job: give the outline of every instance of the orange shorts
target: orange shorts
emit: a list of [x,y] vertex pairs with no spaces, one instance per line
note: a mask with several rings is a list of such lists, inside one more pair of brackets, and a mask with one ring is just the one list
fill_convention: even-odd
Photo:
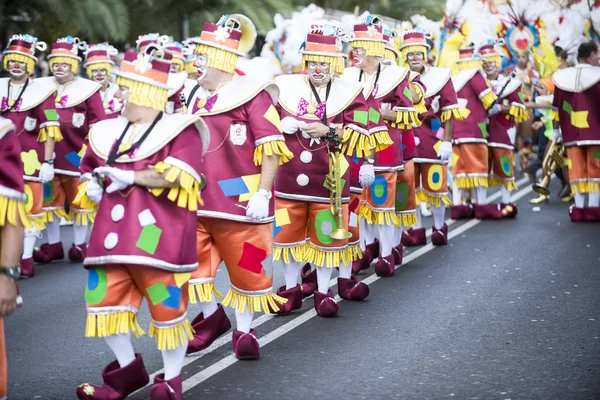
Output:
[[43,207],[44,211],[52,211],[64,209],[66,200],[69,204],[70,210],[76,213],[91,213],[90,210],[83,209],[73,204],[73,201],[77,195],[80,178],[77,176],[59,175],[55,175],[53,181],[46,184],[44,188],[44,202]]
[[349,240],[349,246],[357,245],[360,240],[360,235],[359,231],[360,221],[359,215],[361,203],[362,203],[364,196],[363,194],[355,193],[350,192],[349,212],[348,231],[353,235]]
[[399,218],[398,222],[401,222],[404,227],[409,227],[417,225],[416,214],[416,203],[415,172],[415,165],[413,160],[409,160],[404,163],[404,171],[397,173],[397,181],[395,195],[395,210]]
[[450,200],[448,198],[448,167],[446,164],[424,163],[415,163],[415,175],[416,197],[421,202],[425,202],[434,206],[440,207],[442,203],[446,204],[450,204]]
[[495,186],[506,186],[511,190],[513,185],[516,190],[516,185],[510,184],[515,181],[513,163],[514,154],[512,150],[498,147],[488,147],[488,155],[489,175],[488,184],[490,187]]
[[576,146],[567,148],[567,154],[570,161],[569,172],[569,179],[573,192],[585,193],[596,192],[600,191],[600,158],[600,146]]
[[375,180],[369,187],[365,188],[363,192],[365,195],[365,205],[375,212],[395,212],[395,190],[398,172],[394,171],[392,172],[375,172]]
[[5,344],[4,329],[4,325],[3,318],[0,318],[0,399],[6,398],[7,394],[7,364]]
[[32,225],[26,227],[27,231],[31,231],[32,227],[40,231],[44,229],[45,225],[43,220],[44,212],[43,214],[44,186],[42,183],[38,182],[25,181],[25,186],[24,188],[26,196],[26,202],[25,207],[28,217],[32,220]]
[[462,189],[468,189],[473,187],[482,186],[487,187],[488,169],[488,147],[486,143],[464,143],[453,145],[453,152],[458,158],[455,157],[455,162],[452,168],[453,178],[457,186]]

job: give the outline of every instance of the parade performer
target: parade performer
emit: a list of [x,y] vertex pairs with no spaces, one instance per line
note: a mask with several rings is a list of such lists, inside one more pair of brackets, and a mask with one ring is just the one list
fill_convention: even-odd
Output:
[[475,208],[480,210],[479,216],[483,216],[486,211],[494,212],[487,204],[488,169],[487,126],[487,111],[496,101],[497,97],[486,80],[481,69],[482,65],[481,58],[475,54],[475,48],[471,46],[460,50],[458,64],[460,72],[451,79],[457,93],[459,107],[469,109],[469,114],[464,120],[454,121],[453,142],[453,165],[452,169],[453,177],[453,204],[451,208],[451,218],[455,220],[474,217],[475,213],[472,205],[462,205],[463,190],[475,189],[477,204]]
[[113,117],[117,117],[120,113],[122,105],[114,96],[118,90],[118,85],[111,81],[112,77],[111,73],[114,63],[110,57],[118,54],[117,49],[105,43],[89,45],[86,50],[84,67],[86,71],[88,78],[98,83],[102,86],[99,91],[105,112],[108,118]]
[[[516,188],[513,164],[513,156],[516,137],[516,124],[525,123],[530,118],[524,103],[524,96],[521,90],[522,86],[521,81],[511,76],[504,76],[500,74],[502,55],[499,46],[502,42],[494,41],[489,42],[479,47],[478,53],[483,59],[483,67],[487,80],[491,83],[492,88],[498,99],[488,111],[488,135],[487,139],[488,147],[488,187],[501,186],[501,214],[505,216],[514,217],[518,212],[516,204],[510,202],[510,191]],[[488,218],[497,218],[496,214],[486,216]]]
[[373,163],[375,150],[381,150],[393,144],[375,104],[364,99],[362,86],[358,80],[350,81],[333,77],[344,72],[344,55],[341,50],[343,37],[338,28],[330,25],[315,25],[309,29],[301,54],[303,68],[308,74],[278,76],[275,81],[281,91],[278,106],[282,119],[282,128],[287,137],[287,142],[295,156],[293,160],[281,168],[276,184],[276,233],[274,241],[274,260],[283,260],[286,286],[279,289],[278,294],[288,299],[285,312],[300,308],[301,300],[298,276],[305,262],[316,266],[317,287],[314,293],[314,306],[319,316],[328,317],[336,315],[339,307],[328,288],[333,268],[339,268],[338,291],[340,297],[350,300],[362,300],[369,295],[369,287],[351,276],[353,253],[359,251],[358,247],[348,248],[348,239],[353,239],[348,231],[350,206],[356,211],[359,201],[350,204],[351,170],[358,170],[359,186],[368,187],[375,179]]
[[[578,62],[576,66],[557,71],[552,78],[556,88],[552,105],[556,111],[555,117],[560,122],[554,125],[553,140],[558,139],[561,135],[569,160],[569,178],[572,192],[575,196],[575,203],[569,210],[570,217],[573,222],[585,221],[590,222],[600,221],[600,124],[597,100],[600,95],[600,74],[599,51],[597,42],[590,41],[580,45],[578,52]],[[585,206],[585,197],[588,193],[588,207]]]
[[11,77],[0,79],[0,95],[2,99],[0,113],[15,124],[18,139],[22,148],[20,157],[23,162],[23,176],[26,182],[25,189],[27,196],[26,208],[28,217],[31,222],[26,228],[22,259],[20,264],[22,277],[30,277],[34,275],[33,251],[37,237],[45,227],[43,210],[44,192],[44,184],[51,182],[54,177],[54,144],[62,139],[59,120],[54,101],[55,87],[43,81],[31,79],[36,61],[35,50],[42,51],[46,49],[46,43],[37,41],[35,37],[27,35],[14,35],[10,40],[3,54],[4,69],[9,72]]
[[[452,144],[454,121],[464,119],[465,112],[460,109],[457,99],[456,92],[452,83],[450,69],[424,66],[429,48],[425,32],[418,30],[403,31],[403,44],[400,50],[404,62],[409,66],[412,71],[420,74],[420,79],[426,87],[425,100],[427,111],[419,116],[422,122],[421,126],[414,128],[414,132],[419,144],[416,148],[417,155],[414,160],[416,194],[419,201],[431,205],[434,223],[432,229],[431,241],[435,245],[447,245],[448,227],[444,220],[446,205],[452,204],[448,196],[448,163],[452,154]],[[403,244],[407,246],[414,246],[426,244],[426,230],[422,226],[420,208],[417,208],[417,226],[406,231],[403,237]]]
[[186,56],[188,48],[178,42],[174,42],[166,45],[165,50],[171,53],[172,59],[171,70],[169,76],[169,98],[165,111],[169,114],[183,112],[184,106],[181,97],[185,84],[188,79],[188,74],[185,68]]
[[[49,202],[44,201],[44,208],[48,243],[42,245],[40,249],[34,251],[33,257],[36,262],[46,263],[64,258],[63,248],[60,237],[60,218],[73,220],[73,244],[68,253],[69,260],[73,262],[82,262],[86,254],[87,224],[93,222],[93,210],[79,207],[72,202],[76,195],[80,176],[79,167],[81,159],[87,147],[87,135],[91,126],[106,117],[99,90],[103,87],[98,83],[77,76],[81,61],[78,52],[86,49],[87,45],[76,38],[68,36],[57,40],[52,46],[51,54],[48,56],[51,70],[55,77],[39,78],[42,83],[53,86],[57,93],[55,104],[63,140],[55,145],[56,156],[54,162],[55,174],[52,184],[47,185]],[[69,214],[65,210],[65,199],[69,204]]]
[[[3,318],[9,316],[15,309],[20,299],[15,281],[20,275],[20,270],[18,266],[24,234],[24,227],[32,223],[28,219],[25,202],[27,195],[25,191],[22,171],[23,165],[21,158],[21,147],[15,132],[15,126],[10,120],[0,117],[0,163],[2,167],[0,171],[0,399],[7,399],[7,364],[4,333],[4,325]],[[10,42],[15,44],[14,39]]]
[[[256,330],[250,328],[254,313],[280,310],[276,302],[286,302],[272,292],[273,274],[270,261],[273,241],[273,215],[272,188],[280,163],[287,162],[293,156],[286,146],[280,126],[280,119],[275,106],[279,92],[274,84],[240,76],[233,79],[238,59],[254,46],[256,31],[251,21],[243,15],[236,14],[223,17],[216,23],[206,23],[196,46],[198,81],[205,92],[197,91],[188,108],[189,112],[202,116],[210,128],[212,143],[205,157],[206,177],[209,183],[204,193],[205,205],[198,210],[197,239],[198,270],[192,273],[190,281],[190,302],[201,303],[202,311],[192,322],[195,333],[187,351],[193,353],[207,347],[219,336],[227,332],[231,325],[222,306],[229,306],[235,309],[236,321],[232,342],[235,355],[241,359],[258,358],[260,353]],[[221,305],[216,302],[214,282],[218,267],[222,260],[225,264],[229,275],[231,286]],[[201,93],[209,93],[209,97],[199,97]]]
[[139,337],[143,332],[137,321],[137,313],[144,297],[147,301],[151,317],[149,336],[155,337],[163,358],[164,372],[156,376],[148,398],[155,400],[159,399],[180,400],[182,393],[182,369],[188,341],[194,334],[187,317],[189,275],[197,266],[195,247],[187,245],[186,238],[194,238],[196,229],[196,214],[200,199],[202,157],[209,144],[208,130],[202,120],[193,115],[169,115],[163,112],[168,96],[168,76],[171,62],[157,45],[148,45],[143,53],[128,51],[115,76],[120,88],[117,95],[124,105],[122,117],[101,121],[90,129],[89,146],[81,162],[82,181],[76,201],[83,206],[91,202],[98,205],[97,218],[93,227],[84,266],[89,270],[85,296],[87,310],[86,337],[102,337],[116,357],[102,372],[104,385],[81,384],[77,389],[78,399],[122,399],[146,385],[149,379],[141,355],[133,352],[131,333]]
[[[365,235],[366,249],[363,258],[369,261],[376,258],[375,271],[379,276],[391,276],[395,271],[394,265],[402,263],[402,246],[395,240],[400,238],[399,232],[403,226],[412,226],[412,217],[408,209],[396,210],[396,198],[397,188],[403,177],[403,136],[408,134],[413,124],[418,124],[418,115],[413,103],[417,96],[410,80],[410,70],[381,62],[384,57],[385,45],[390,41],[384,38],[382,25],[378,17],[368,16],[363,22],[354,26],[354,37],[350,44],[353,49],[351,53],[355,67],[347,68],[343,76],[344,80],[359,82],[363,85],[363,94],[366,99],[373,102],[387,123],[378,129],[387,129],[394,145],[376,154],[374,160],[375,180],[365,191],[365,200],[360,207],[360,216],[365,223],[362,231]],[[376,243],[375,236],[379,239]]]

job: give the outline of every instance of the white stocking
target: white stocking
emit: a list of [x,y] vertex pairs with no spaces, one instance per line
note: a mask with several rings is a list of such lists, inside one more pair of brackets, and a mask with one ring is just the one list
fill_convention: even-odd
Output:
[[394,226],[394,246],[399,246],[401,243],[403,231],[403,226],[399,227]]
[[236,319],[237,330],[245,333],[249,333],[251,328],[251,324],[255,313],[251,313],[247,308],[242,312],[237,311],[237,309],[235,313]]
[[351,277],[351,273],[352,267],[351,265],[345,266],[344,264],[340,264],[339,269],[339,277],[343,278],[344,279],[350,279]]
[[207,318],[216,312],[218,308],[218,304],[213,294],[211,294],[211,300],[208,302],[200,302],[200,304],[204,318]]
[[511,193],[506,187],[502,186],[501,189],[502,203],[508,204],[510,201],[510,193]]
[[24,237],[24,242],[22,259],[26,259],[32,257],[33,250],[35,246],[36,240],[39,234],[40,233],[36,230],[34,229],[30,232],[25,232]]
[[488,204],[487,203],[487,188],[485,187],[479,186],[477,187],[476,188],[476,196],[477,204],[482,205]]
[[425,202],[421,202],[416,208],[416,212],[417,224],[414,228],[421,228],[422,226],[422,219],[421,206],[425,205],[426,208],[426,204]]
[[453,205],[457,206],[462,204],[462,193],[463,191],[457,187],[456,182],[453,182],[453,188],[452,192],[453,198]]
[[380,239],[380,256],[384,257],[388,256],[392,254],[392,249],[394,245],[396,238],[395,231],[396,227],[393,225],[377,225],[378,227]]
[[371,244],[375,242],[376,234],[376,229],[374,224],[369,224],[365,219],[361,219],[360,223],[360,227],[361,231],[360,232],[361,238],[364,238],[365,244]]
[[73,224],[74,244],[77,246],[81,246],[81,245],[85,244],[87,233],[87,225],[79,225],[76,223]]
[[583,208],[585,204],[585,194],[584,194],[577,192],[576,192],[574,196],[575,204],[576,207],[579,208]]
[[439,230],[440,229],[444,226],[445,222],[444,223],[445,211],[445,205],[442,203],[440,207],[432,206],[432,211],[434,223],[434,227]]
[[48,243],[51,244],[55,244],[60,242],[60,222],[56,216],[54,216],[54,218],[52,222],[47,222],[46,224],[46,228],[48,239]]
[[181,371],[183,366],[187,348],[188,339],[186,338],[185,343],[178,347],[174,349],[161,351],[163,360],[164,368],[164,379],[167,381],[177,377],[181,374]]
[[283,265],[284,269],[284,276],[286,284],[286,290],[292,289],[298,285],[298,278],[300,274],[302,268],[304,264],[303,262],[291,261],[288,263]]
[[120,334],[112,335],[104,337],[106,343],[114,354],[121,368],[123,368],[128,365],[135,360],[135,355],[133,347],[131,343],[131,331],[124,334]]
[[327,294],[329,290],[329,284],[333,270],[333,268],[321,267],[316,267],[317,273],[318,290],[320,293]]
[[600,205],[600,192],[593,192],[589,193],[589,199],[588,201],[589,207],[599,207]]

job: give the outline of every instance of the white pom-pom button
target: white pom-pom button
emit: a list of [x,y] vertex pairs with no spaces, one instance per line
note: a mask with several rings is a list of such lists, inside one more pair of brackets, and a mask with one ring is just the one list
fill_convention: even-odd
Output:
[[300,155],[300,159],[303,163],[307,164],[311,162],[313,157],[311,152],[306,150],[304,150]]
[[104,246],[106,250],[111,250],[117,246],[118,242],[118,234],[113,232],[110,232],[105,238],[104,242]]
[[309,177],[305,174],[302,174],[298,175],[296,180],[298,185],[303,186],[304,186],[308,185],[309,181]]
[[123,219],[124,217],[125,210],[123,205],[119,204],[117,204],[112,208],[111,213],[111,217],[113,221],[113,222],[117,222]]

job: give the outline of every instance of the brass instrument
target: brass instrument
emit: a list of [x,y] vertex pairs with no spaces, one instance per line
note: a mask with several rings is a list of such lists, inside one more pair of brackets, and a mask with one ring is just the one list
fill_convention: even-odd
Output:
[[342,204],[342,189],[343,191],[341,180],[341,157],[344,157],[340,150],[340,144],[338,135],[334,135],[334,151],[329,153],[329,171],[326,177],[325,185],[330,192],[330,206],[332,214],[335,216],[336,220],[337,229],[330,234],[329,236],[334,239],[341,240],[350,238],[353,235],[345,229],[344,216],[344,212]]
[[543,176],[541,181],[533,184],[533,190],[543,196],[547,196],[551,193],[548,189],[549,183],[552,176],[558,168],[562,168],[567,164],[566,149],[562,143],[558,143],[555,141],[550,142],[550,143],[542,164],[542,174]]

